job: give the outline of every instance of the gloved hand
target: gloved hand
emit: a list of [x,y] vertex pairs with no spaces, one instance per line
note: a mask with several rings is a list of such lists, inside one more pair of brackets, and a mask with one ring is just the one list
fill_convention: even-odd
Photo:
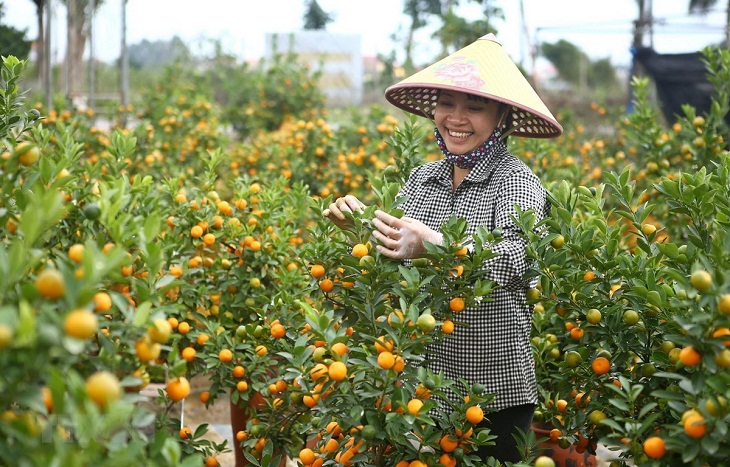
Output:
[[372,221],[377,230],[373,231],[372,236],[376,241],[378,251],[388,257],[396,259],[410,259],[422,256],[427,251],[423,243],[427,241],[436,244],[443,244],[442,234],[431,229],[418,220],[406,217],[398,218],[379,210],[375,211],[376,218]]
[[339,228],[345,230],[352,226],[350,221],[346,217],[344,213],[347,212],[352,213],[363,210],[366,206],[358,199],[352,195],[347,195],[347,196],[335,199],[335,202],[331,203],[328,208],[323,210],[322,215],[328,218]]

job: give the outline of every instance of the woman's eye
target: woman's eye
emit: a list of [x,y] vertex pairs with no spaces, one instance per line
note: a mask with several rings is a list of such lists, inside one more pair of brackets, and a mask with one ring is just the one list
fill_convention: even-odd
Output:
[[442,107],[452,107],[452,104],[449,102],[439,102],[438,105]]

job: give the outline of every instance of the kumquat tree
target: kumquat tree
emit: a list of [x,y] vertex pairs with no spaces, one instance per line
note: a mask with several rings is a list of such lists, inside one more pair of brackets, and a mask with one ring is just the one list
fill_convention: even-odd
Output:
[[[371,236],[376,209],[402,217],[402,187],[415,166],[442,156],[422,151],[435,145],[428,126],[374,106],[344,114],[326,108],[314,74],[281,57],[264,69],[246,67],[185,74],[172,66],[147,93],[142,104],[122,107],[102,129],[93,111],[31,104],[21,86],[26,61],[3,56],[0,106],[0,465],[86,465],[216,466],[235,453],[237,465],[428,467],[500,465],[497,460],[479,461],[474,451],[494,441],[489,429],[479,427],[494,396],[481,385],[449,379],[423,365],[429,344],[458,337],[464,309],[489,299],[497,287],[484,267],[502,238],[500,230],[470,232],[465,220],[453,217],[442,226],[443,245],[427,243],[424,257],[400,262],[379,253]],[[510,139],[509,143],[545,184],[551,204],[550,215],[539,222],[530,210],[514,216],[534,266],[527,275],[538,285],[526,293],[533,308],[531,341],[540,398],[533,430],[520,436],[521,466],[559,466],[558,450],[603,458],[612,466],[723,466],[730,457],[730,160],[726,119],[730,104],[730,54],[710,47],[703,51],[709,79],[716,89],[709,112],[700,115],[692,106],[668,126],[653,105],[647,79],[633,79],[633,112],[593,105],[600,131],[587,127],[568,111],[558,114],[566,133],[555,140]],[[353,193],[366,204],[362,210],[348,215],[349,229],[339,229],[321,213],[335,198]],[[234,416],[230,438],[214,438],[213,409],[222,405]],[[211,418],[193,423],[190,408],[196,401]],[[240,94],[239,99],[219,103],[213,90]]]

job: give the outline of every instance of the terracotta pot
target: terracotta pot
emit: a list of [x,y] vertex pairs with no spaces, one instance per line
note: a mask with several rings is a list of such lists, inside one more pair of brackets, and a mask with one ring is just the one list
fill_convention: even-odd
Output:
[[547,440],[538,447],[544,450],[541,455],[545,455],[553,459],[557,467],[597,467],[597,462],[596,456],[584,450],[582,453],[577,452],[574,445],[564,448],[560,447],[558,443],[549,439],[549,434],[553,426],[545,423],[533,423],[532,430],[535,433],[536,439],[547,438]]
[[[230,400],[230,408],[231,426],[234,439],[233,444],[233,448],[235,455],[236,462],[235,467],[243,467],[251,465],[244,455],[243,451],[234,437],[238,431],[246,431],[246,424],[251,414],[255,413],[255,410],[264,404],[264,397],[259,393],[255,391],[245,407],[239,407],[239,405]],[[282,457],[278,467],[285,467],[287,463],[287,457],[283,452],[277,453],[275,448],[275,454],[280,454]]]

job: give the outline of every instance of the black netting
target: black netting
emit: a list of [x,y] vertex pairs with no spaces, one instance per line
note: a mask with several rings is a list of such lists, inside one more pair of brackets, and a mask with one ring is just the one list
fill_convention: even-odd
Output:
[[[683,117],[682,105],[689,104],[697,109],[697,116],[708,112],[710,108],[714,87],[707,78],[707,70],[703,60],[704,56],[700,52],[676,54],[659,54],[651,48],[637,48],[634,53],[635,57],[655,83],[661,109],[667,121],[671,123],[675,122],[678,115]],[[730,113],[724,118],[730,125]]]

